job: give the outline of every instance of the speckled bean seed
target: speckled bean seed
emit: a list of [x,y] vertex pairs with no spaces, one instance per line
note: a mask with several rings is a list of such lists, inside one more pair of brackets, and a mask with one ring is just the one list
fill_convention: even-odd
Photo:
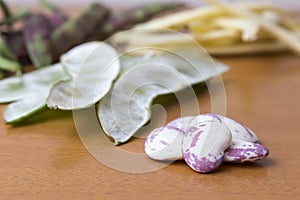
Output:
[[220,166],[223,161],[224,157],[224,152],[229,146],[231,142],[232,138],[231,134],[227,126],[216,116],[198,115],[191,120],[188,129],[184,135],[181,148],[183,157],[187,164],[194,170],[198,172],[205,173],[211,172],[215,170]]
[[213,116],[223,121],[229,129],[232,135],[232,138],[250,142],[257,142],[258,140],[258,138],[256,134],[247,127],[244,125],[234,120],[222,115],[216,114],[202,114],[205,116]]
[[238,139],[233,139],[231,144],[229,148],[225,150],[224,161],[231,162],[241,163],[246,162],[251,162],[265,158],[269,154],[269,150],[261,144],[243,141]]
[[223,121],[227,126],[230,130],[233,138],[245,141],[252,142],[257,142],[258,140],[258,138],[256,134],[247,127],[244,125],[227,117],[219,115]]
[[157,160],[175,160],[182,159],[181,146],[183,135],[185,132],[189,122],[193,117],[183,117],[174,120],[169,123],[165,126],[156,129],[151,132],[146,139],[144,149],[147,155],[151,158]]

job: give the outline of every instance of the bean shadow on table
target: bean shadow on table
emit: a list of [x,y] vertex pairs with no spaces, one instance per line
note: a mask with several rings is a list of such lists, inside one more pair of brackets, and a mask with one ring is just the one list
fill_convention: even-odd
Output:
[[[239,171],[238,173],[242,172],[246,172],[250,170],[255,170],[259,174],[262,176],[267,175],[268,172],[266,171],[268,170],[270,166],[274,166],[277,165],[276,161],[275,161],[271,158],[265,158],[265,159],[253,162],[237,163],[224,162],[220,165],[218,169],[212,172],[206,174],[219,174],[231,172],[229,173],[234,174],[233,172],[235,171]],[[177,160],[179,161],[175,161],[170,165],[177,168],[186,165],[186,167],[188,167],[184,160]]]

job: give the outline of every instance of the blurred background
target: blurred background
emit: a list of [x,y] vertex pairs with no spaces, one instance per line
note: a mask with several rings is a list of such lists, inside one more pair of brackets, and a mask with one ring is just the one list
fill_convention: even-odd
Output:
[[[92,2],[100,2],[105,4],[109,6],[120,7],[120,6],[124,6],[128,7],[142,4],[152,2],[174,2],[174,1],[174,0],[142,0],[144,1],[138,0],[48,0],[51,2],[55,3],[59,5],[69,5],[76,6],[85,5]],[[294,9],[299,9],[300,7],[300,1],[298,0],[265,0],[276,4],[282,7],[288,7]],[[9,0],[8,3],[14,5],[27,5],[25,6],[37,4],[38,0],[25,0],[27,1],[21,0]],[[198,5],[202,3],[201,0],[175,0],[176,1],[179,2],[185,2],[191,5]],[[238,0],[241,1],[247,1],[245,0]],[[263,0],[257,1],[260,2]]]

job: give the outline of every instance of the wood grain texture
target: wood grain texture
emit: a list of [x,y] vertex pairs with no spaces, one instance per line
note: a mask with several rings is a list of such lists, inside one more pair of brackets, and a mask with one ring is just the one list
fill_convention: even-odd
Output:
[[[300,84],[300,58],[290,54],[272,54],[268,55],[241,56],[237,57],[222,57],[218,58],[232,67],[230,71],[223,75],[227,98],[227,115],[232,118],[244,123],[256,132],[263,144],[269,148],[270,154],[267,159],[255,163],[243,164],[223,164],[216,172],[209,174],[200,174],[193,171],[182,161],[178,161],[160,170],[154,172],[138,174],[125,173],[107,167],[89,154],[81,142],[75,128],[71,112],[47,111],[33,117],[22,124],[15,126],[5,125],[1,116],[0,121],[0,199],[6,200],[15,199],[150,199],[262,199],[266,200],[297,199],[300,194],[300,161],[299,157],[300,143],[300,110],[299,106],[300,100],[299,88]],[[210,112],[211,108],[210,95],[207,90],[195,86],[201,113]],[[168,115],[167,122],[180,115],[180,109],[178,104],[175,100],[165,103]],[[117,148],[135,152],[143,152],[143,139],[137,139]],[[6,105],[0,105],[0,111],[4,109]]]

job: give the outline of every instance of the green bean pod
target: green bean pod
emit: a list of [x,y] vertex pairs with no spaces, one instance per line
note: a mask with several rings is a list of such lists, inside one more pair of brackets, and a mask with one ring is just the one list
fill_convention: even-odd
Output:
[[[20,76],[22,72],[21,66],[16,57],[8,46],[6,42],[3,39],[1,34],[0,36],[0,69],[5,71],[10,72],[16,73],[17,76]],[[2,74],[2,77],[6,76],[5,75],[4,73],[0,73]]]
[[128,9],[120,12],[116,12],[111,15],[110,16],[103,26],[99,27],[95,33],[93,38],[103,40],[110,36],[112,34],[118,31],[128,29],[139,23],[140,23],[144,22],[157,15],[164,13],[164,12],[182,8],[184,5],[180,3],[171,3],[167,4],[161,3],[151,3],[133,8]]
[[48,15],[47,15],[49,19],[51,24],[54,28],[57,27],[58,27],[67,21],[68,21],[69,18],[67,14],[63,12],[63,10],[59,8],[59,7],[52,3],[46,0],[41,0],[39,1],[41,5],[42,6],[43,6],[48,13]]
[[101,26],[101,25],[105,20],[109,14],[109,10],[105,7],[97,3],[93,3],[84,9],[78,16],[74,18],[69,20],[54,30],[50,40],[54,56],[54,60],[58,60],[61,54],[62,54],[73,47],[84,42],[93,35],[96,29]]
[[31,61],[35,67],[42,67],[50,65],[53,61],[52,56],[52,54],[49,43],[50,36],[53,30],[52,26],[50,22],[46,16],[41,14],[31,14],[25,19],[23,33],[26,47]]

